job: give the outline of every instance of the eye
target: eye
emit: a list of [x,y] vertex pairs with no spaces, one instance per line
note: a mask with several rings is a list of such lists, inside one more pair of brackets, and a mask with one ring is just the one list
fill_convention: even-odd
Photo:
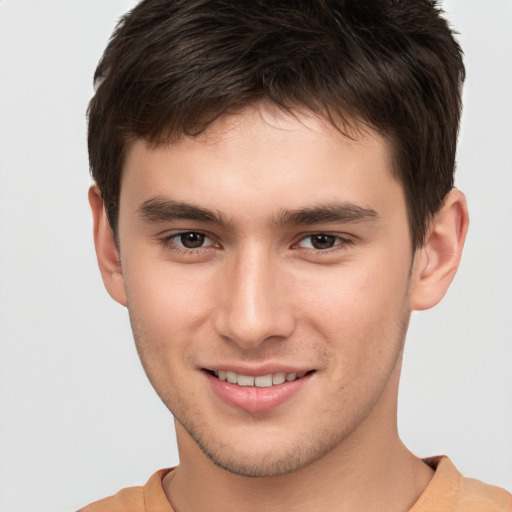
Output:
[[173,236],[174,240],[180,245],[188,249],[193,249],[201,247],[205,244],[205,241],[209,241],[208,237],[201,233],[197,232],[187,232],[183,233]]
[[351,242],[335,235],[326,233],[317,233],[309,235],[301,240],[298,245],[303,248],[310,249],[319,250],[321,251],[330,249],[341,244],[347,244]]
[[173,234],[164,238],[160,241],[164,246],[178,250],[190,250],[206,248],[214,245],[214,242],[205,234],[201,232],[188,231]]

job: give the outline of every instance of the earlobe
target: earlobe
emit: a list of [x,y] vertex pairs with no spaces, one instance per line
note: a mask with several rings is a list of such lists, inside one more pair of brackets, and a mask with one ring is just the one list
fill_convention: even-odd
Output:
[[93,228],[95,248],[99,267],[105,287],[112,298],[122,305],[126,306],[126,295],[124,285],[124,281],[118,249],[116,245],[113,233],[106,214],[101,193],[97,185],[91,185],[88,195],[93,217]]
[[432,307],[439,303],[446,293],[454,277],[459,265],[469,223],[469,218],[466,201],[464,194],[457,189],[453,189],[446,197],[443,205],[431,223],[423,246],[417,250],[414,263],[410,297],[410,310],[424,310]]

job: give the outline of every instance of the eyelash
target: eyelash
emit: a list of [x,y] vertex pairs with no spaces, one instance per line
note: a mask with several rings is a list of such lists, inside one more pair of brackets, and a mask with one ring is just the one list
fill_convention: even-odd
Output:
[[320,249],[313,247],[303,247],[304,250],[309,251],[317,255],[324,255],[329,254],[334,251],[342,250],[349,246],[353,245],[354,241],[350,238],[327,232],[318,232],[309,234],[301,238],[295,246],[309,239],[311,246],[313,237],[317,237],[321,236],[334,238],[334,245],[330,247],[324,249]]
[[[202,253],[203,251],[208,249],[215,244],[211,236],[206,233],[199,231],[181,231],[183,232],[174,233],[163,237],[158,240],[161,245],[165,248],[167,248],[181,254],[195,254]],[[176,241],[181,237],[185,235],[189,235],[191,234],[203,236],[207,240],[213,243],[206,246],[202,245],[196,248],[188,248],[181,245]]]
[[[195,254],[199,254],[214,247],[216,243],[209,234],[201,231],[191,231],[193,230],[174,233],[158,239],[159,243],[164,247],[172,250],[180,254],[184,254],[188,255]],[[303,251],[317,256],[330,254],[332,252],[342,250],[354,244],[354,240],[333,233],[325,232],[316,232],[301,237],[299,241],[293,244],[292,248],[299,247],[300,244],[309,239],[311,244],[312,238],[316,236],[322,236],[333,237],[335,240],[334,246],[323,249],[319,249],[312,247],[302,247]],[[176,241],[185,235],[198,235],[204,237],[205,240],[212,242],[206,246],[202,245],[195,248],[188,248]],[[221,246],[217,244],[219,248]]]

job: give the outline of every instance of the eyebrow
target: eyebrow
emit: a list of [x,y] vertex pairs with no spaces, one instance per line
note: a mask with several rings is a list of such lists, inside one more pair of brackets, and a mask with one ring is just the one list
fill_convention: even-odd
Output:
[[228,222],[220,212],[204,208],[187,203],[172,200],[172,199],[160,197],[155,197],[143,202],[138,209],[139,215],[145,220],[151,222],[163,222],[175,220],[190,220],[217,224],[228,228]]
[[336,222],[351,223],[355,223],[373,220],[378,220],[379,216],[375,209],[361,206],[353,203],[330,203],[328,204],[281,212],[274,221],[277,225],[283,226],[286,225],[332,223]]
[[[296,225],[307,225],[338,222],[349,223],[355,223],[374,220],[378,220],[379,216],[375,209],[344,201],[343,203],[329,203],[321,205],[290,210],[283,210],[272,218],[272,223],[277,226]],[[147,222],[166,222],[176,220],[190,220],[215,224],[228,228],[232,228],[232,223],[228,221],[221,212],[212,210],[187,203],[173,200],[165,197],[154,197],[143,202],[138,209],[139,215]]]

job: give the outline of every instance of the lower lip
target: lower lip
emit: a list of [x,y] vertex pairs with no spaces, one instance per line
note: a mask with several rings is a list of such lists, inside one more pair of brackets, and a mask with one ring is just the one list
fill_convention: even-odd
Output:
[[204,372],[215,394],[223,401],[229,405],[253,413],[259,413],[269,411],[281,405],[292,398],[306,383],[311,377],[311,373],[305,376],[296,380],[278,385],[264,388],[254,387],[243,387],[223,381],[212,375],[207,372]]

